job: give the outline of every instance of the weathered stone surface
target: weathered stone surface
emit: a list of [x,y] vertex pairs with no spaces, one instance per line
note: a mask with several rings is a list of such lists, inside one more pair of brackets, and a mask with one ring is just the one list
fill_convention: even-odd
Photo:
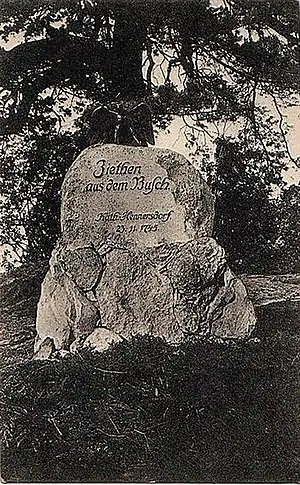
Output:
[[214,335],[223,338],[243,338],[250,335],[255,323],[254,311],[243,284],[231,272],[226,263],[224,251],[211,237],[214,213],[214,199],[209,188],[199,174],[184,157],[168,150],[110,145],[96,145],[84,151],[72,165],[63,184],[61,217],[62,237],[50,261],[50,269],[44,281],[38,309],[35,353],[45,355],[45,340],[52,337],[55,349],[76,351],[82,345],[104,350],[112,342],[139,334],[146,334],[163,337],[169,342],[178,343],[191,336],[205,337]]
[[[65,253],[64,248],[59,248],[53,253],[50,263],[50,268],[43,282],[41,296],[38,304],[36,325],[37,335],[35,342],[34,351],[37,358],[43,358],[45,354],[43,347],[43,342],[50,337],[53,339],[55,350],[68,350],[72,342],[87,336],[93,331],[99,320],[99,312],[93,301],[88,299],[76,284],[76,278],[72,279],[66,272],[63,257]],[[99,269],[96,265],[94,270],[96,274]],[[68,261],[70,261],[70,254],[67,252]]]
[[42,360],[51,358],[51,357],[55,351],[55,346],[54,339],[51,337],[46,337],[43,341],[42,339],[39,345],[38,349],[39,350],[35,352],[34,357],[36,359],[40,359]]
[[227,268],[224,274],[224,289],[222,290],[223,302],[222,314],[213,321],[211,334],[217,337],[226,338],[235,338],[237,335],[240,338],[245,338],[251,335],[255,328],[256,320],[254,309],[252,304],[249,299],[246,289],[242,282]]
[[206,237],[184,244],[165,245],[142,253],[119,249],[110,253],[107,258],[107,266],[97,290],[97,296],[103,325],[127,338],[137,334],[150,334],[156,336],[162,336],[168,341],[176,343],[191,335],[230,338],[241,338],[249,336],[255,325],[255,317],[253,307],[248,299],[244,285],[232,274],[226,264],[224,250],[211,238]]
[[101,320],[103,325],[126,338],[139,334],[147,334],[164,337],[167,341],[178,342],[183,337],[173,313],[173,289],[168,278],[156,269],[146,257],[144,253],[118,249],[107,255],[107,265],[100,284],[97,290],[97,297],[101,311]]
[[155,246],[167,242],[185,242],[196,237],[211,234],[213,225],[214,209],[214,199],[210,190],[196,169],[182,156],[168,150],[111,145],[95,145],[84,151],[73,164],[66,176],[62,190],[62,201],[61,220],[64,239],[76,247],[92,244],[101,252],[105,253],[109,245],[127,247],[134,245],[141,247]]
[[[92,350],[101,351],[107,350],[111,345],[122,341],[123,340],[121,336],[117,334],[110,330],[103,327],[97,327],[84,341],[82,346]],[[72,345],[71,348],[72,351]]]
[[64,250],[63,261],[64,269],[66,273],[75,283],[80,289],[87,292],[93,290],[99,282],[103,269],[103,262],[97,252],[91,247],[84,248],[79,248],[76,250]]

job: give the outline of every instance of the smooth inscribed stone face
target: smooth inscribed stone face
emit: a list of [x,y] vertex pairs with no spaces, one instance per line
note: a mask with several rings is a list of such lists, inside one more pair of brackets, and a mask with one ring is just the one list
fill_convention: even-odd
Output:
[[[198,229],[203,221],[194,213],[199,207],[199,201],[205,198],[201,191],[204,187],[204,183],[197,171],[182,157],[177,156],[172,167],[172,152],[167,151],[111,145],[96,145],[83,152],[69,171],[63,186],[61,222],[63,234],[67,241],[77,244],[91,242],[97,245],[102,241],[123,247],[132,243],[138,246],[154,246],[161,243],[178,242],[186,242],[195,237]],[[213,213],[213,200],[210,208],[205,207],[206,212],[202,218],[211,218]],[[189,187],[196,187],[197,193],[189,194]]]

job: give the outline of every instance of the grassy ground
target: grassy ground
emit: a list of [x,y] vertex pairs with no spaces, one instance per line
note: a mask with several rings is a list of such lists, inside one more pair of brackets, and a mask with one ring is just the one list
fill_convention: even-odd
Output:
[[3,405],[3,423],[2,476],[7,481],[138,481],[238,482],[242,481],[275,482],[294,482],[300,480],[300,462],[299,338],[292,337],[244,344],[200,342],[187,344],[178,349],[171,348],[159,340],[144,338],[135,340],[129,344],[123,343],[101,355],[87,353],[57,361],[30,361],[6,367],[2,373],[1,401]]

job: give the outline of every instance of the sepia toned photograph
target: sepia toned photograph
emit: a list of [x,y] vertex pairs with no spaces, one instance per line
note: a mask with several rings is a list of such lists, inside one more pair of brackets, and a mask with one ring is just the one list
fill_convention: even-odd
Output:
[[8,483],[300,483],[300,5],[298,0],[0,0],[0,329],[1,480]]

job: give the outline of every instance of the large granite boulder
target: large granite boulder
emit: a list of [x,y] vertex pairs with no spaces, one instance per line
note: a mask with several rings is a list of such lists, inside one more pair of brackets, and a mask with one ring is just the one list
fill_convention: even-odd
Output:
[[175,243],[145,250],[138,253],[117,249],[107,255],[107,266],[97,290],[97,298],[101,312],[103,325],[127,338],[139,334],[150,334],[164,337],[171,342],[179,342],[188,336],[215,336],[224,338],[247,337],[253,328],[254,322],[254,314],[252,306],[249,302],[244,285],[232,273],[226,264],[224,251],[211,237],[202,237],[196,240],[181,244]]
[[61,213],[62,237],[52,255],[49,271],[43,283],[37,318],[36,356],[44,355],[43,342],[51,340],[54,350],[75,350],[84,344],[103,351],[111,343],[139,334],[147,334],[164,337],[169,343],[178,343],[189,337],[245,338],[251,334],[255,324],[254,311],[243,284],[228,268],[223,250],[212,237],[214,210],[214,198],[209,188],[196,169],[183,156],[168,150],[112,145],[95,145],[82,152],[68,172],[63,185]]

